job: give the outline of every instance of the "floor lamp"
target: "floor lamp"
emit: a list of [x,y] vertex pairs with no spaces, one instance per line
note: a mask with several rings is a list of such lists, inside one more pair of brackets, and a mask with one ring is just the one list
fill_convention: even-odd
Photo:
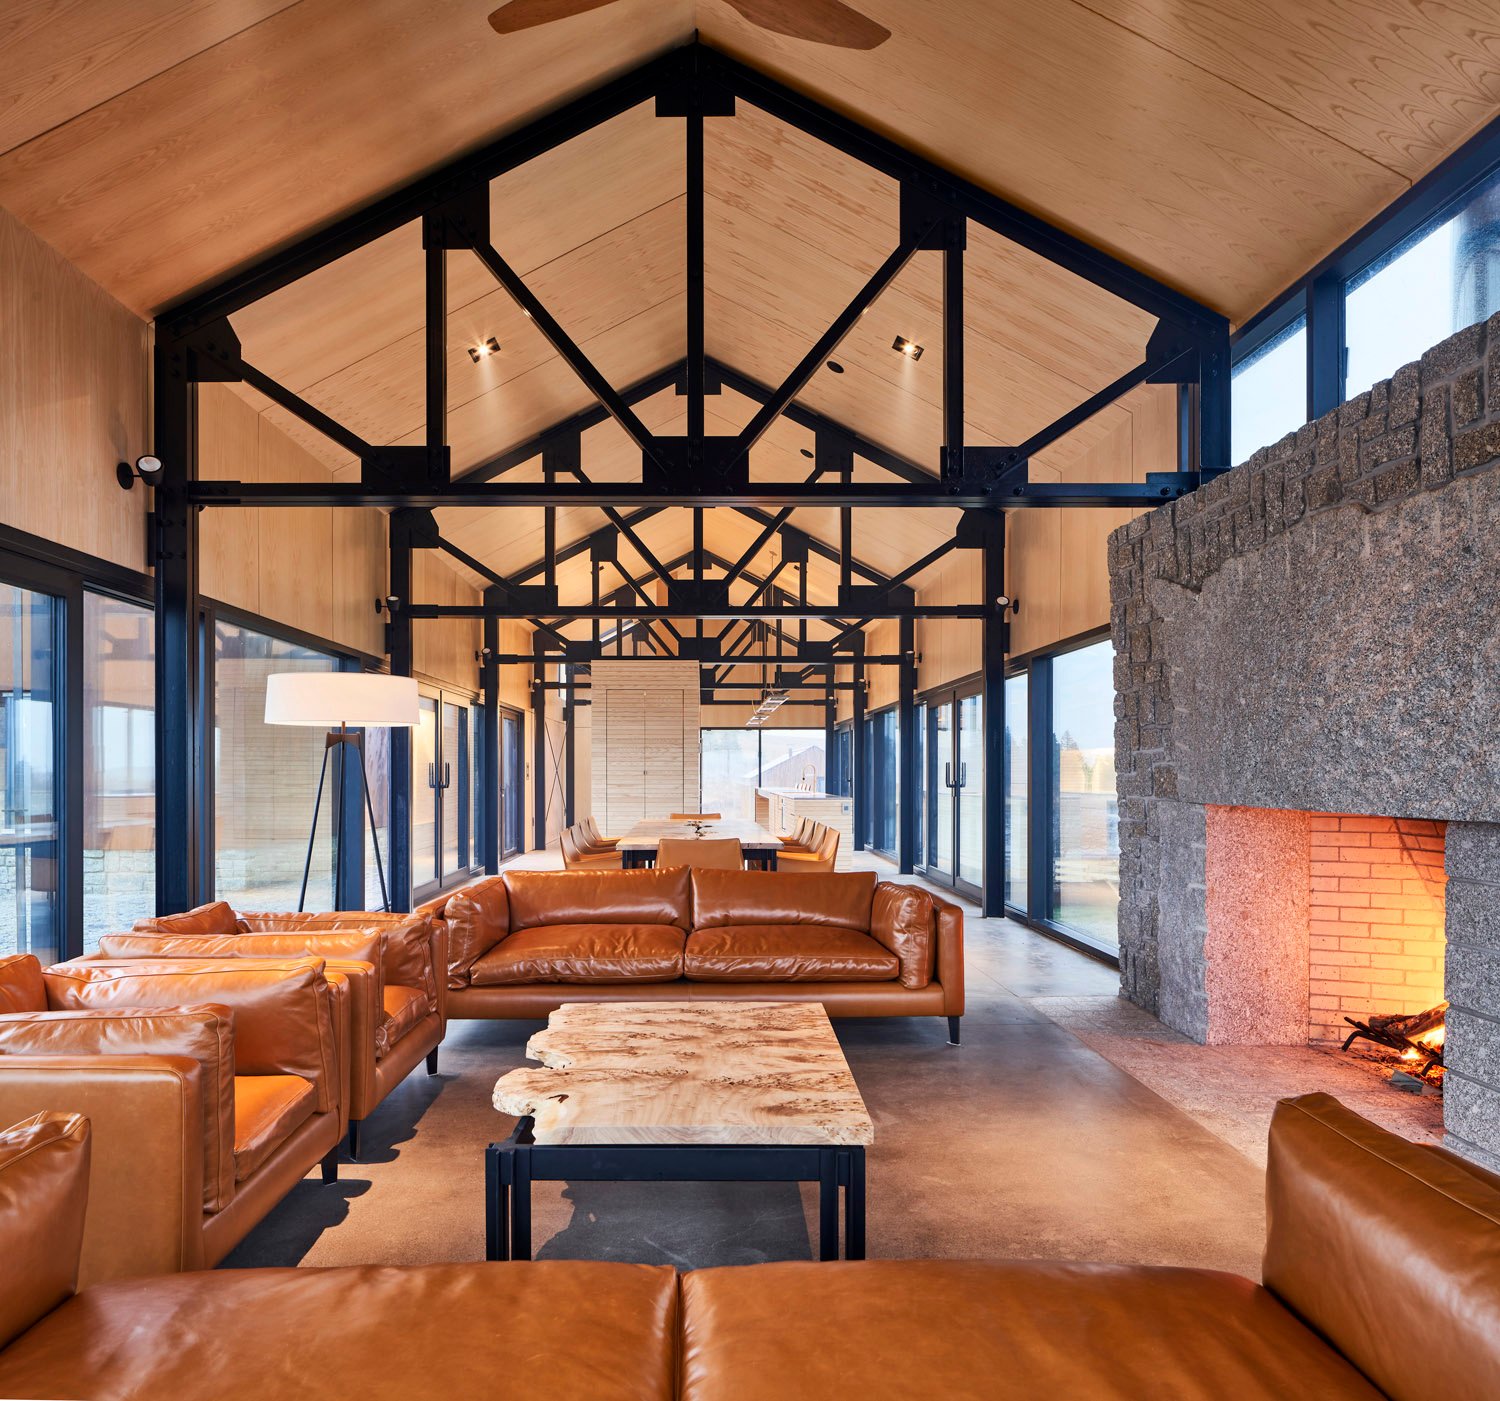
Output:
[[[342,795],[347,751],[354,750],[369,820],[384,909],[389,910],[390,902],[378,840],[378,833],[365,763],[362,730],[367,727],[412,727],[418,723],[420,706],[417,682],[413,678],[371,673],[339,672],[274,673],[267,678],[265,721],[270,724],[318,727],[327,731],[297,911],[303,911],[330,752],[335,753],[335,791]],[[336,825],[334,835],[335,906],[342,886],[344,851]]]

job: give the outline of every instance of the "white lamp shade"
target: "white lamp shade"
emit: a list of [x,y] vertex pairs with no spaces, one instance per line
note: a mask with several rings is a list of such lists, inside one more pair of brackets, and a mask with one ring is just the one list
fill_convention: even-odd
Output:
[[264,721],[271,724],[314,726],[328,728],[342,724],[353,727],[411,727],[419,722],[419,694],[416,679],[375,673],[333,672],[273,673],[267,679]]

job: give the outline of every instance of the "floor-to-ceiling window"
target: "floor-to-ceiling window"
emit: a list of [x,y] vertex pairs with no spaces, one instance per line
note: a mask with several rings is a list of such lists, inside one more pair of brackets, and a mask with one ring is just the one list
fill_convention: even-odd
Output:
[[1275,442],[1307,421],[1307,324],[1305,315],[1298,317],[1276,335],[1234,364],[1231,382],[1231,463],[1242,463],[1260,448]]
[[0,815],[0,955],[32,951],[45,963],[54,962],[63,950],[59,895],[60,777],[59,770],[61,710],[58,694],[61,600],[48,593],[0,582],[0,768],[3,772],[3,811]]
[[759,786],[822,791],[826,775],[825,729],[773,728],[740,728],[703,728],[700,733],[700,811],[719,812],[726,818],[753,820],[755,791]]
[[1025,910],[1028,902],[1028,801],[1029,756],[1028,677],[1023,673],[1005,680],[1005,741],[1004,764],[1005,799],[1005,880],[1004,901],[1009,906]]
[[135,920],[155,913],[155,737],[154,615],[149,606],[89,591],[84,594],[83,643],[83,950],[92,953],[104,933],[131,929]]
[[480,864],[479,849],[474,837],[475,778],[476,770],[472,757],[474,720],[482,711],[468,698],[452,692],[434,690],[421,694],[418,725],[412,731],[412,865],[414,898],[420,901],[474,874]]
[[899,781],[899,711],[893,705],[865,716],[865,773],[861,776],[865,789],[863,838],[867,847],[886,855],[894,857],[898,841]]
[[918,711],[924,729],[920,747],[923,808],[917,865],[926,878],[950,886],[972,899],[980,899],[984,877],[984,788],[986,772],[982,718],[983,704],[977,681],[928,693]]
[[[220,618],[214,625],[214,894],[239,908],[281,910],[297,908],[324,751],[324,732],[316,728],[265,724],[264,713],[267,677],[276,672],[338,670],[339,662],[334,656]],[[326,789],[313,847],[307,895],[309,909],[334,909],[332,787]]]

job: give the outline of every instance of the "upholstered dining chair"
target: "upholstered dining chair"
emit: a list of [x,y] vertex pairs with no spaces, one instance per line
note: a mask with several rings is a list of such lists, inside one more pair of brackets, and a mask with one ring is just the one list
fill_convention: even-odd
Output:
[[737,870],[743,868],[744,860],[741,844],[738,839],[721,839],[703,840],[664,838],[659,841],[655,864],[657,869],[678,866],[684,866],[702,869],[722,869]]
[[777,838],[784,846],[795,847],[807,845],[808,832],[813,820],[806,816],[802,816],[799,820],[791,833],[781,835]]
[[669,820],[676,822],[707,821],[715,821],[722,820],[722,813],[673,813]]
[[564,868],[568,870],[617,870],[622,868],[622,856],[617,852],[602,852],[586,847],[577,826],[562,829],[560,843]]
[[822,826],[821,835],[812,850],[808,852],[785,849],[778,853],[777,871],[796,874],[830,873],[834,871],[840,837],[840,833],[834,828]]
[[617,846],[620,839],[616,837],[606,838],[600,834],[595,818],[591,815],[582,819],[581,823],[575,825],[580,826],[589,846],[600,849],[612,850]]

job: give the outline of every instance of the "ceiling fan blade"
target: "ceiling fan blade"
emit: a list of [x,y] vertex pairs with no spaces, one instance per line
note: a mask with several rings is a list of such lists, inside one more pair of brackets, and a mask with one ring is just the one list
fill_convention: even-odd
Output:
[[614,2],[614,0],[511,0],[489,14],[488,21],[492,29],[501,34],[510,34],[593,10]]
[[726,0],[748,22],[767,30],[816,43],[858,50],[873,49],[891,38],[891,31],[840,0]]

